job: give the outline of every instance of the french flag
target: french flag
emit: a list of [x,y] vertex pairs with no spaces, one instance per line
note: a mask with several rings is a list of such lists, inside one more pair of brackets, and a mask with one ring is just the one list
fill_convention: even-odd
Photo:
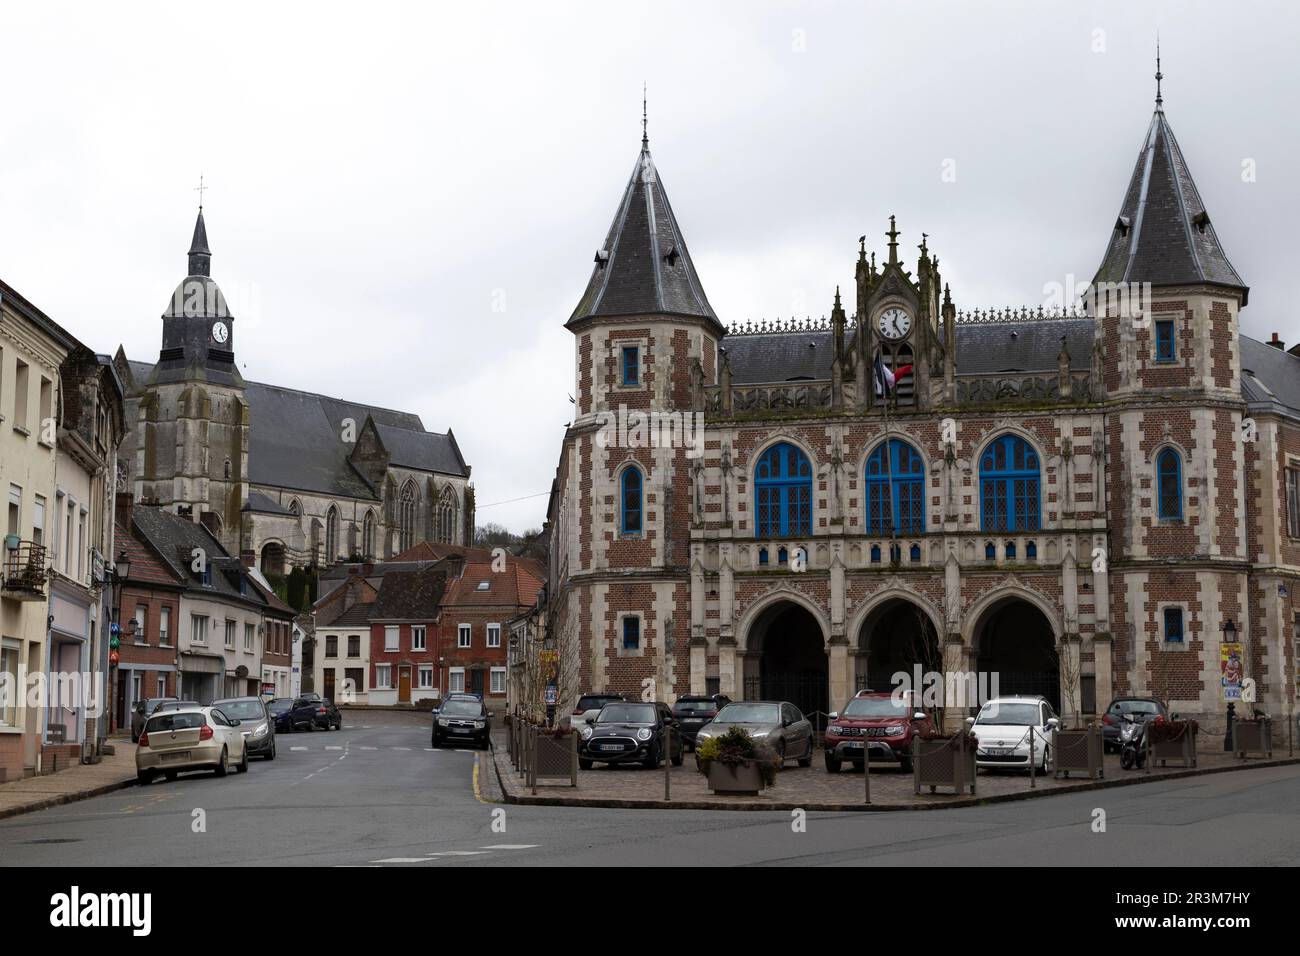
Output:
[[873,375],[875,383],[875,393],[878,398],[894,390],[898,381],[912,371],[914,366],[910,364],[900,366],[897,370],[892,370],[885,366],[880,353],[877,353],[874,363]]

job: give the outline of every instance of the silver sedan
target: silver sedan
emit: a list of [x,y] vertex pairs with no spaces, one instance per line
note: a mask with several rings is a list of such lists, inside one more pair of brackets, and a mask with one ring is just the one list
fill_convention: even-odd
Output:
[[760,701],[739,701],[729,703],[719,710],[715,718],[699,730],[696,741],[697,747],[706,740],[724,735],[731,727],[741,727],[750,733],[756,743],[769,745],[782,760],[796,759],[801,767],[811,767],[814,743],[812,725],[793,704],[786,702]]

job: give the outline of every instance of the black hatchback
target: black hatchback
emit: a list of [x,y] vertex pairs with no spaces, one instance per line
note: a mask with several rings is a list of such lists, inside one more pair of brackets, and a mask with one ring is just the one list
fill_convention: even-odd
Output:
[[696,737],[700,729],[715,717],[719,709],[731,701],[724,695],[684,695],[675,702],[672,709],[681,734],[690,750],[694,750]]
[[609,764],[637,762],[650,769],[659,766],[664,757],[663,737],[666,729],[672,727],[670,757],[673,766],[680,766],[683,761],[684,744],[672,711],[664,702],[619,701],[606,704],[596,718],[589,718],[580,731],[579,767],[590,770],[596,762]]
[[310,731],[319,729],[323,730],[342,729],[342,714],[332,701],[325,700],[314,694],[301,696],[295,700],[289,713],[288,721],[291,730],[305,729]]

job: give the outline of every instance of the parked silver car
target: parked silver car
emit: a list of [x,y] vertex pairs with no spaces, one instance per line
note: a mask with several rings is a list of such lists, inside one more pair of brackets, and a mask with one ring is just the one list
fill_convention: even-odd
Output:
[[206,707],[163,711],[150,716],[139,739],[136,755],[137,777],[140,784],[149,784],[159,772],[171,781],[181,772],[203,769],[214,769],[217,776],[225,776],[232,764],[242,773],[248,770],[248,754],[239,721],[228,718],[218,709]]
[[700,728],[696,736],[696,749],[707,739],[721,736],[733,727],[741,727],[749,732],[756,742],[768,744],[782,760],[796,759],[800,767],[811,767],[814,743],[813,727],[795,706],[788,702],[758,701],[734,701],[721,708],[711,722]]

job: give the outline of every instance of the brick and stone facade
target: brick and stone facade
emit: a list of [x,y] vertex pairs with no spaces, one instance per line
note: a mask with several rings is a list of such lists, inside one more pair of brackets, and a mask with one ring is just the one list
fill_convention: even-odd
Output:
[[[863,241],[858,251],[852,316],[836,290],[830,320],[723,328],[706,299],[645,142],[584,296],[568,325],[575,339],[575,418],[563,442],[548,511],[551,557],[546,617],[561,658],[560,709],[588,690],[670,699],[686,692],[791,699],[806,710],[836,711],[855,690],[912,671],[998,675],[1002,693],[1042,693],[1071,719],[1098,713],[1118,694],[1153,694],[1212,728],[1222,726],[1221,642],[1241,641],[1261,709],[1293,713],[1300,541],[1285,471],[1300,468],[1300,356],[1244,337],[1238,321],[1249,292],[1224,254],[1159,104],[1101,267],[1081,306],[961,312],[923,236],[914,270],[904,266],[892,217],[882,266]],[[783,485],[771,470],[787,459],[808,470]]]

